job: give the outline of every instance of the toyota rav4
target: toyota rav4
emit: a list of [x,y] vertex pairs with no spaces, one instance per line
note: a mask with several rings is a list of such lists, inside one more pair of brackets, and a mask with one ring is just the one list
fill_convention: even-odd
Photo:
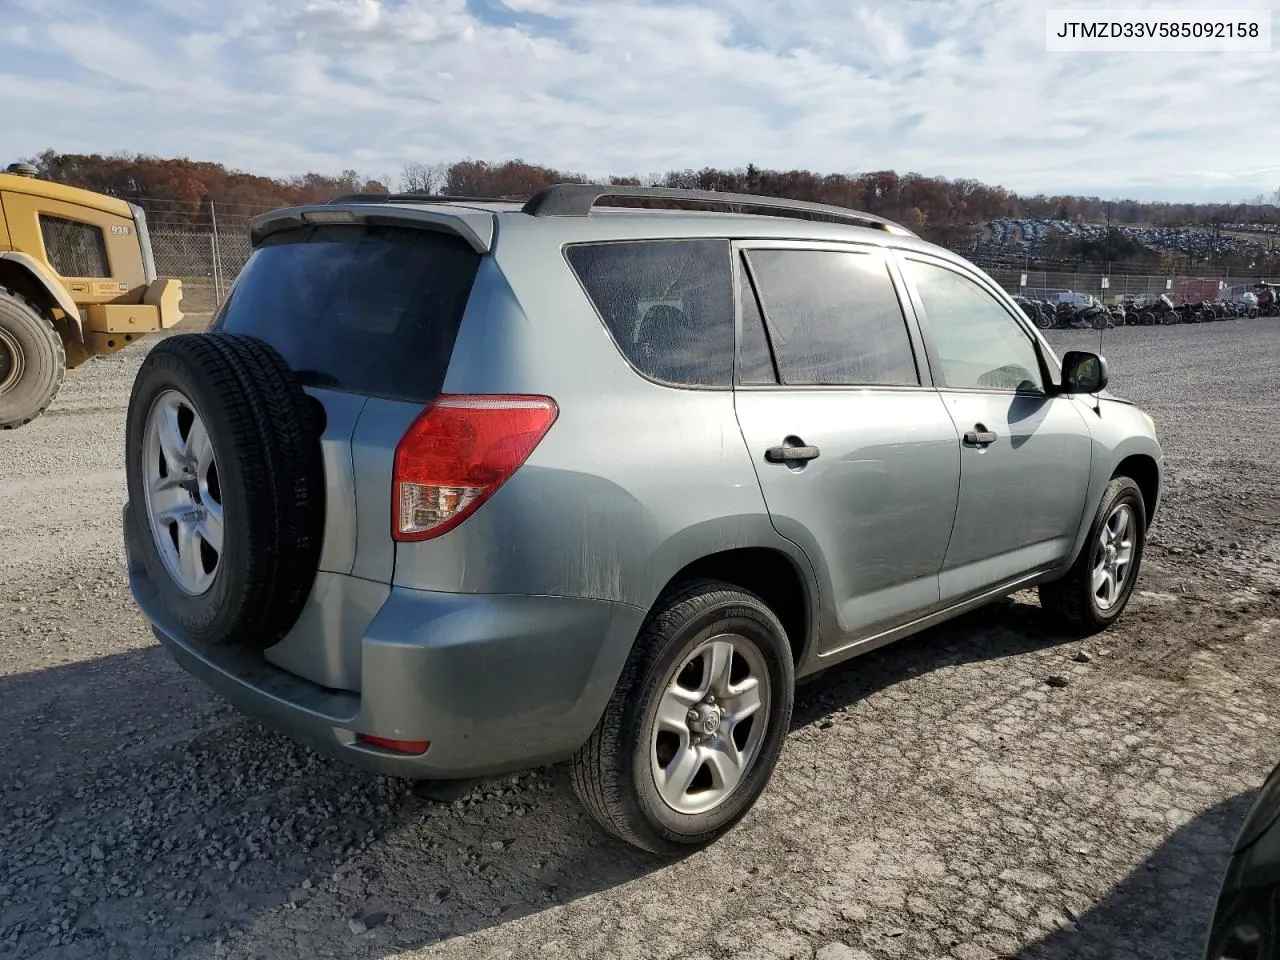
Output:
[[1161,452],[1150,418],[1107,392],[1107,362],[1091,352],[1055,353],[1005,292],[974,266],[889,221],[847,209],[754,196],[570,184],[548,188],[525,202],[425,196],[356,197],[265,214],[252,223],[253,254],[207,333],[170,337],[152,348],[136,377],[128,411],[125,534],[132,591],[159,638],[181,665],[264,723],[376,772],[427,780],[470,779],[571,758],[575,791],[605,829],[652,852],[671,853],[713,841],[742,817],[766,787],[788,731],[797,679],[1026,587],[1038,587],[1045,611],[1063,631],[1096,632],[1119,618],[1133,589],[1161,489]]

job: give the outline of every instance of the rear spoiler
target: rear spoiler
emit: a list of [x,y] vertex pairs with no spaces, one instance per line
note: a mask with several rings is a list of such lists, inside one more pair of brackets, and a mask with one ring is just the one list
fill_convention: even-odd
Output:
[[484,255],[491,250],[494,234],[494,218],[492,213],[478,210],[441,210],[356,202],[342,204],[332,203],[282,208],[252,217],[248,224],[251,243],[255,248],[267,237],[279,231],[320,224],[362,223],[409,226],[455,234],[467,242],[477,253]]

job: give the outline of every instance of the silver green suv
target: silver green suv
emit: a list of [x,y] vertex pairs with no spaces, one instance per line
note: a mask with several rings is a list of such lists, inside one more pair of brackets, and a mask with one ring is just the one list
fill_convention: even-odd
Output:
[[1008,295],[975,267],[890,222],[850,210],[753,196],[566,184],[519,202],[424,196],[358,197],[268,213],[252,223],[253,254],[207,334],[170,337],[153,348],[136,377],[128,413],[125,533],[132,591],[163,644],[184,667],[261,721],[372,771],[427,780],[459,781],[571,758],[576,792],[603,827],[640,847],[668,854],[712,841],[741,818],[765,788],[789,729],[796,679],[1031,585],[1062,630],[1099,631],[1120,616],[1132,591],[1161,489],[1161,452],[1149,417],[1106,392],[1107,363],[1089,352],[1056,356]]

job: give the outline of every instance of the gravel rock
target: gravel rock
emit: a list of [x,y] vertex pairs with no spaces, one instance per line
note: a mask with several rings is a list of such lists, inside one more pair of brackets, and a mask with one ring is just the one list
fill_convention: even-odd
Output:
[[872,955],[863,950],[852,947],[842,942],[830,942],[819,947],[815,954],[815,960],[873,960]]

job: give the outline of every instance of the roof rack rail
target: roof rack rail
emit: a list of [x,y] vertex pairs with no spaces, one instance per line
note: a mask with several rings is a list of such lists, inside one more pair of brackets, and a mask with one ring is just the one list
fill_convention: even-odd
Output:
[[437,203],[515,202],[524,203],[528,197],[514,197],[508,196],[496,197],[459,196],[417,193],[379,194],[375,193],[344,194],[327,201],[327,205],[351,203],[395,203],[414,204]]
[[906,236],[917,236],[913,232],[899,224],[881,217],[839,206],[767,196],[687,189],[563,183],[550,186],[538,192],[523,205],[523,212],[538,217],[554,216],[575,217],[588,216],[599,200],[606,197],[662,200],[728,207],[733,206],[777,211],[780,215],[806,219],[822,217]]

